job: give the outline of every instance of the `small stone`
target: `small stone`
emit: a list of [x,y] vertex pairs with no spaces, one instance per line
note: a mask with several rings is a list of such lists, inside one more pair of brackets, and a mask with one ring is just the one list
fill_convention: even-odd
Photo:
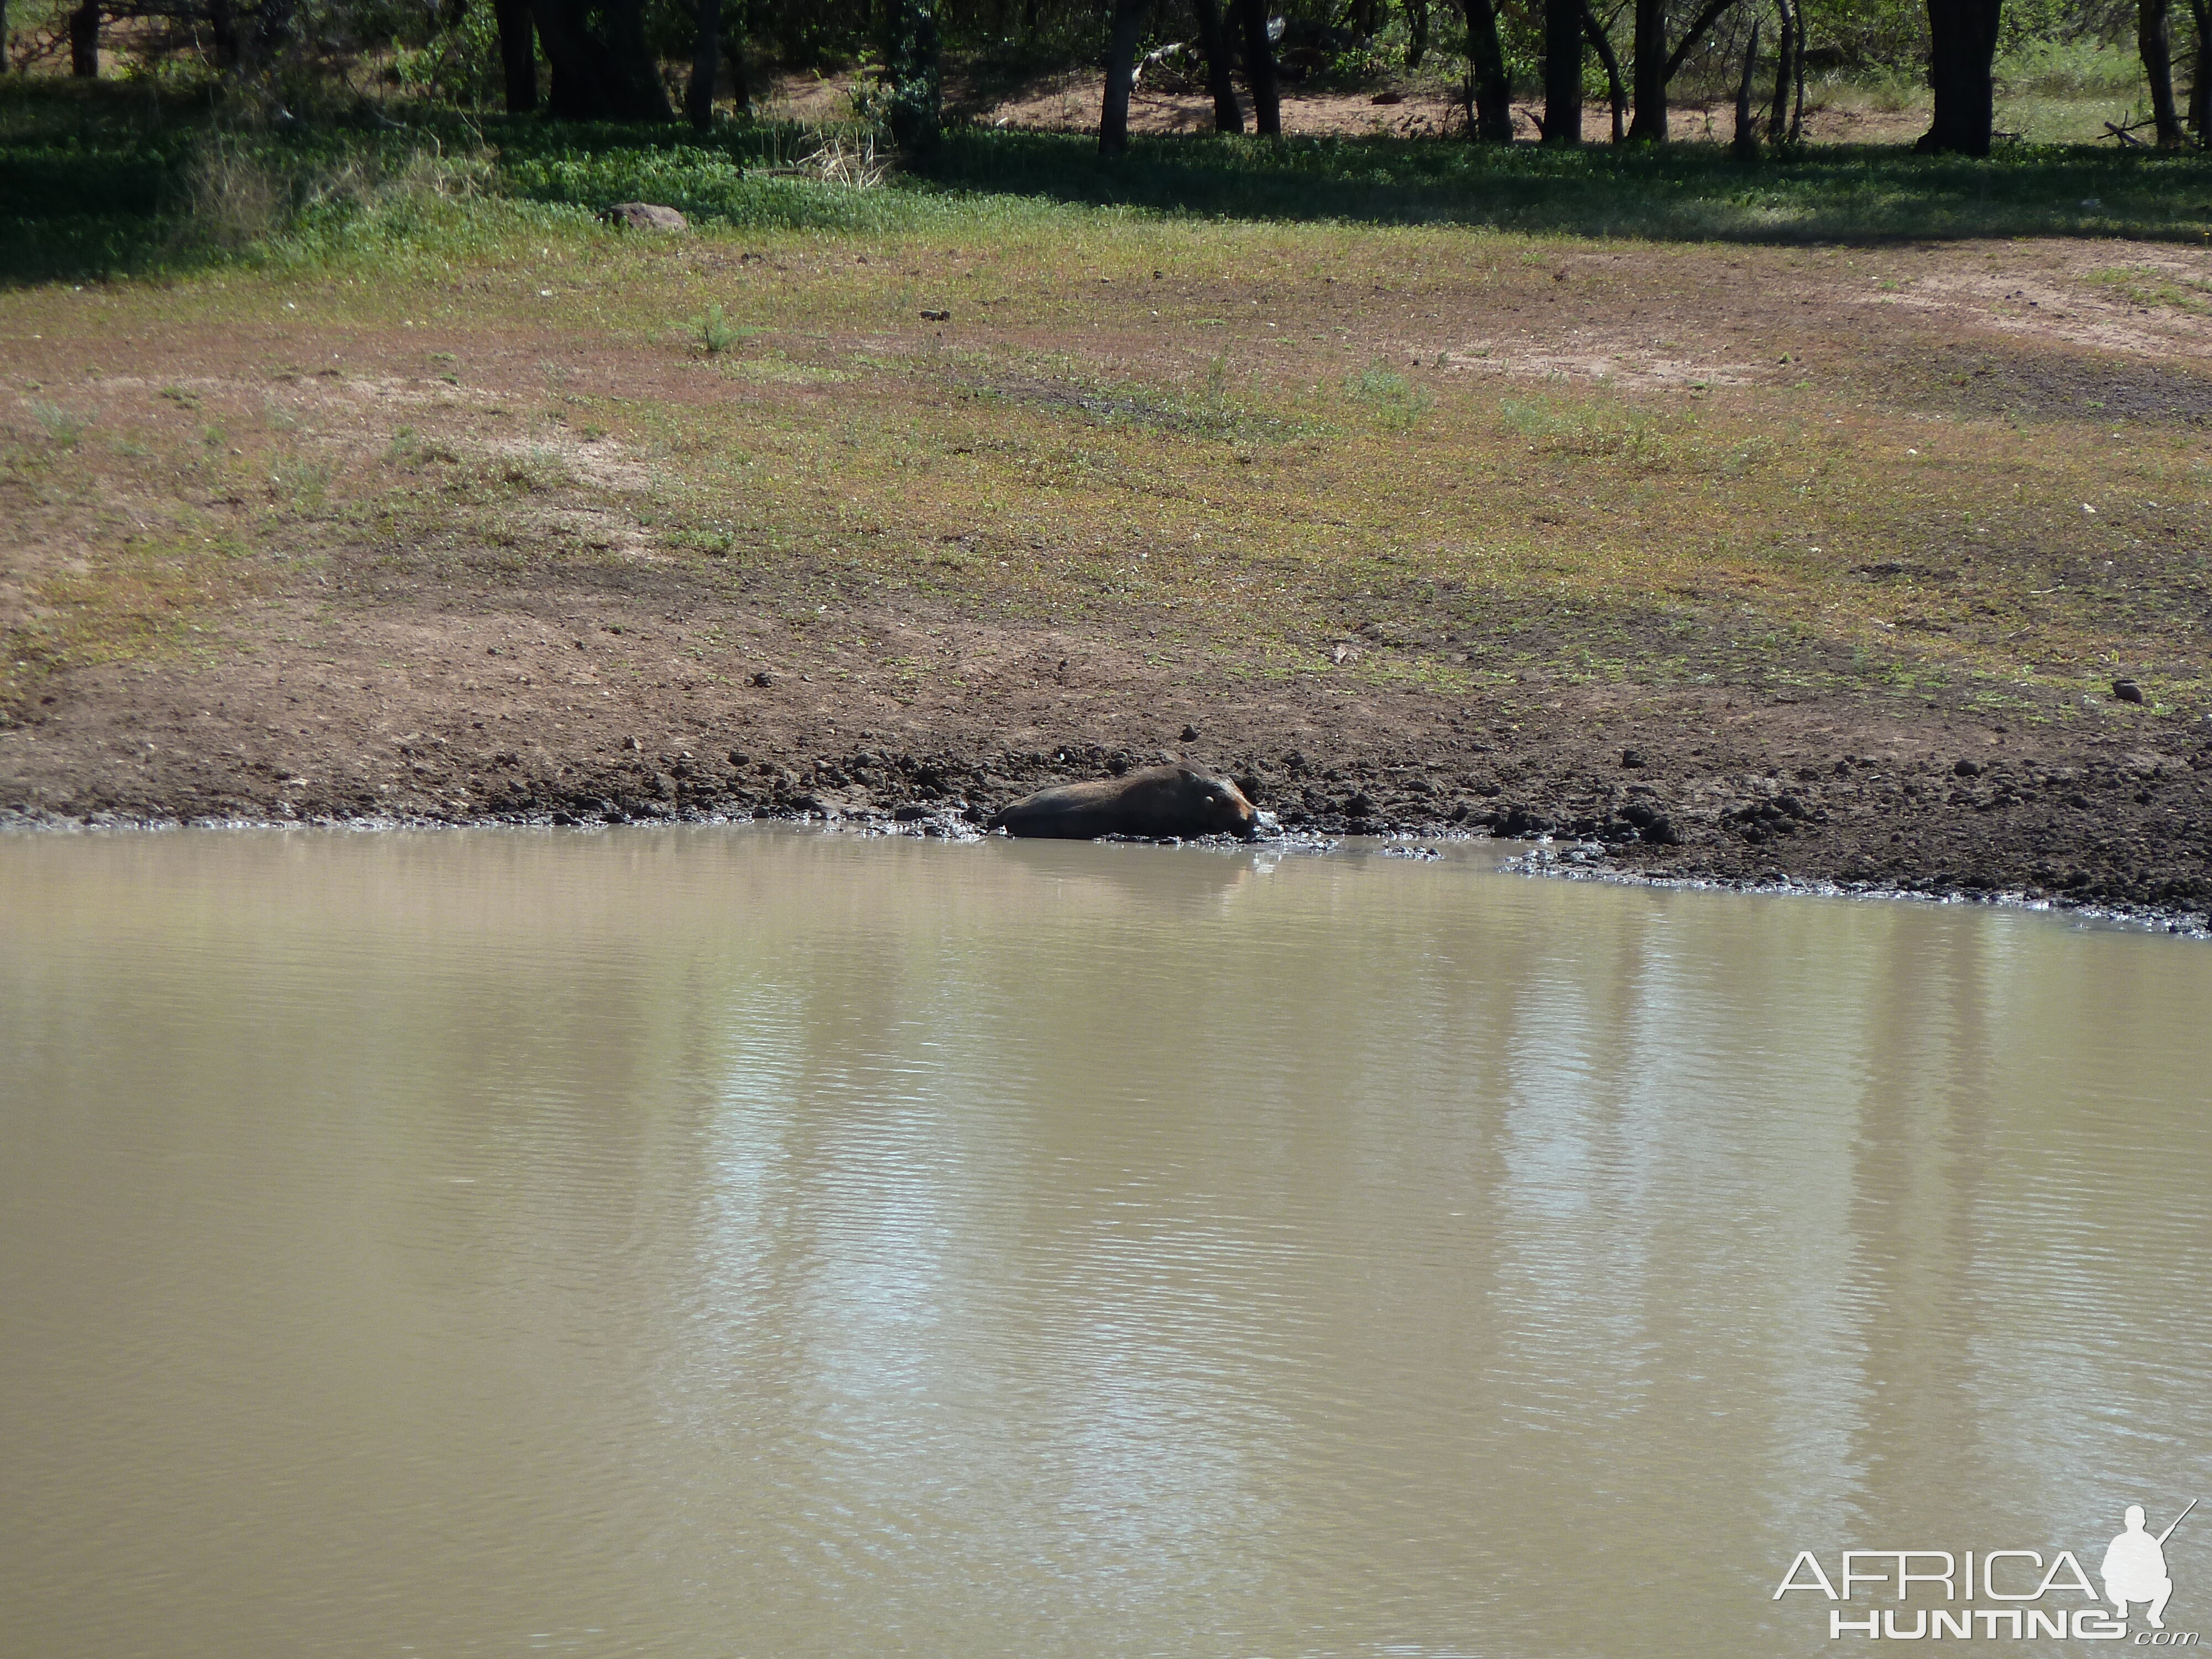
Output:
[[742,767],[748,763],[749,756],[741,750],[732,749],[728,753],[727,758],[730,764],[736,767]]
[[1626,748],[1621,752],[1620,765],[1626,769],[1638,769],[1646,765],[1646,758],[1641,750],[1634,748]]
[[2112,694],[2114,699],[2138,705],[2145,703],[2144,694],[2138,683],[2130,678],[2123,678],[2115,679],[2112,684]]
[[670,231],[684,231],[690,228],[684,215],[673,208],[636,201],[613,204],[597,216],[601,222],[623,228]]

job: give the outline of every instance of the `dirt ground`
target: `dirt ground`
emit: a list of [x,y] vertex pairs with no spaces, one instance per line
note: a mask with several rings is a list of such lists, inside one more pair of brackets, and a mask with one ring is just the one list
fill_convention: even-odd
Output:
[[[1464,100],[1449,90],[1422,83],[1379,91],[1335,91],[1285,82],[1281,92],[1282,127],[1286,137],[1433,137],[1463,134],[1468,122]],[[953,88],[950,100],[963,114],[986,125],[1049,131],[1096,132],[1103,95],[1103,73],[1087,70],[1047,76],[1005,96]],[[1811,143],[1910,144],[1927,127],[1928,112],[1912,105],[1883,106],[1854,97],[1818,93],[1808,99],[1805,131]],[[1212,132],[1214,110],[1206,88],[1185,77],[1156,72],[1139,80],[1128,118],[1133,133],[1156,135]],[[852,107],[854,83],[822,77],[783,76],[764,92],[763,106],[799,121],[825,122],[843,118]],[[1676,139],[1726,142],[1733,133],[1733,104],[1677,99],[1670,109],[1670,131]],[[1588,143],[1604,143],[1612,138],[1611,106],[1601,101],[1585,106],[1583,136]],[[1540,138],[1540,101],[1528,99],[1514,106],[1516,137]],[[1248,125],[1251,105],[1239,84]]]
[[[700,816],[829,816],[857,823],[976,818],[1034,787],[1175,755],[1233,776],[1298,833],[1550,835],[1574,862],[1656,875],[2025,896],[2158,909],[2201,922],[2212,854],[2212,733],[2116,728],[2085,736],[1993,718],[1835,699],[1784,704],[1723,694],[1622,696],[1573,687],[1502,712],[1481,700],[1406,692],[1235,691],[1148,666],[1136,653],[1072,630],[978,623],[902,610],[858,619],[882,659],[927,650],[944,665],[921,696],[893,695],[756,623],[750,653],[763,684],[708,684],[685,643],[720,607],[675,577],[642,577],[614,591],[442,592],[433,608],[356,592],[362,611],[319,633],[319,652],[206,667],[87,671],[0,744],[6,812],[46,823],[180,819],[611,822]],[[643,678],[609,674],[614,653]]]
[[[1624,672],[1568,673],[1540,649],[1505,672],[1469,678],[1487,615],[1525,637],[1577,625],[1535,599],[1448,614],[1350,583],[1261,622],[1301,659],[1283,673],[1231,672],[1240,601],[1212,573],[1109,598],[904,578],[839,560],[840,493],[866,490],[860,447],[770,528],[816,538],[788,554],[724,562],[684,554],[676,530],[687,420],[721,418],[734,370],[562,325],[404,319],[271,299],[244,322],[221,309],[114,313],[95,337],[56,331],[70,296],[15,302],[6,327],[19,429],[65,386],[92,430],[114,434],[103,473],[59,453],[0,488],[0,626],[38,638],[106,538],[162,544],[199,607],[157,647],[38,667],[0,736],[0,823],[84,825],[156,820],[554,822],[807,814],[941,833],[1037,786],[1177,754],[1233,776],[1297,832],[1545,836],[1565,863],[1676,878],[2043,897],[2204,921],[2212,900],[2212,714],[2188,690],[2118,702],[2052,586],[1996,605],[1991,546],[1945,570],[1861,562],[1804,579],[1803,615],[1840,613],[1801,648],[1811,665],[1854,640],[1923,638],[1954,664],[2070,656],[2069,680],[2022,678],[2004,707],[1955,689],[1909,693],[1811,676],[1644,672],[1700,619],[1797,603],[1769,576],[1710,572],[1620,624]],[[1347,354],[1424,361],[1437,385],[1606,386],[1715,400],[1781,396],[1810,362],[1859,447],[1954,446],[1961,490],[2006,422],[2046,415],[2187,459],[2212,415],[2212,331],[2201,311],[2093,277],[2114,264],[2201,284],[2205,260],[2188,252],[2056,243],[1885,251],[1885,281],[1767,249],[1656,250],[1554,243],[1535,261],[1404,304],[1273,282],[1267,314],[1348,336]],[[746,409],[855,447],[890,417],[855,390],[860,362],[934,362],[942,326],[847,324],[837,299],[868,253],[812,241],[747,256],[671,246],[667,272],[741,276],[830,326],[766,334],[789,352],[747,359]],[[2201,683],[2205,501],[2043,503],[1996,528],[2051,568],[2098,553],[2112,582],[2168,583],[2156,613],[2128,611],[2128,647],[2185,689]],[[954,432],[927,483],[875,507],[904,541],[966,564],[1050,554],[1052,512],[1001,532],[959,517]],[[1094,305],[1082,349],[1119,380],[1169,372],[1146,321],[1178,304],[1172,279]],[[356,477],[398,477],[386,494],[283,516],[270,506],[308,436],[336,500]],[[1565,456],[1534,514],[1574,526],[1618,520],[1586,457]],[[1016,310],[967,326],[1010,362],[1067,347],[1065,321]],[[410,504],[468,477],[524,516]],[[1002,399],[975,416],[978,444],[1068,413],[1010,410]],[[1261,376],[1289,334],[1255,313],[1237,337]],[[217,566],[173,554],[179,537],[238,549]],[[177,456],[174,499],[130,482]],[[1180,303],[1220,312],[1224,296],[1193,277]],[[514,412],[540,398],[553,410],[525,437]],[[1222,471],[1281,489],[1241,452]],[[533,555],[514,526],[574,555]]]

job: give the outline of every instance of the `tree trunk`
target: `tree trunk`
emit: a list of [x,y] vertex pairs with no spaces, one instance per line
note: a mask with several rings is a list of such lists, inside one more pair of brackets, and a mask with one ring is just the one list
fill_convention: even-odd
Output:
[[534,112],[538,102],[538,77],[535,32],[527,0],[493,0],[504,82],[506,109],[513,115]]
[[1582,0],[1545,0],[1545,93],[1544,142],[1550,145],[1572,147],[1582,143],[1583,90],[1582,75],[1584,34]]
[[1268,36],[1267,0],[1234,0],[1234,15],[1239,25],[1247,79],[1253,98],[1255,131],[1261,137],[1279,137],[1281,134],[1279,94],[1273,43]]
[[711,130],[715,84],[722,58],[720,35],[720,0],[698,0],[694,60],[685,96],[685,114],[696,131],[705,131]]
[[1793,146],[1802,143],[1804,136],[1807,50],[1807,5],[1801,0],[1794,9],[1792,21],[1792,66],[1794,82],[1794,100],[1787,141]]
[[240,44],[234,16],[228,0],[210,0],[207,15],[213,60],[218,69],[228,70],[236,67],[240,60]]
[[99,76],[100,27],[100,20],[97,0],[84,0],[69,15],[68,26],[72,76],[81,78],[95,78]]
[[1512,140],[1511,80],[1503,49],[1494,0],[1464,0],[1468,28],[1468,53],[1474,87],[1473,132],[1479,141],[1510,143]]
[[752,112],[745,56],[745,38],[742,25],[744,14],[740,9],[736,16],[725,18],[722,30],[723,51],[732,85],[733,106],[738,113],[750,115]]
[[1600,57],[1607,76],[1612,119],[1612,143],[1617,145],[1624,142],[1624,119],[1627,105],[1627,98],[1618,59],[1604,28],[1589,0],[1583,0],[1583,20],[1586,36]]
[[1984,157],[1990,152],[1993,119],[1992,65],[2002,0],[1928,0],[1931,34],[1930,81],[1934,106],[1931,128],[1915,144],[1917,153],[1955,153]]
[[250,38],[242,49],[240,55],[256,64],[266,64],[278,56],[292,39],[291,22],[297,9],[297,0],[264,0],[254,15]]
[[2190,126],[2200,148],[2212,144],[2212,0],[2191,0],[2196,34],[2189,112]]
[[934,148],[940,133],[942,93],[941,60],[935,0],[889,0],[888,20],[890,31],[884,58],[891,91],[887,120],[894,143],[910,154],[925,155]]
[[1431,15],[1430,0],[1403,0],[1409,35],[1406,64],[1409,70],[1419,69],[1430,47]]
[[1633,64],[1635,104],[1629,138],[1639,142],[1664,143],[1668,137],[1668,53],[1665,0],[1636,0],[1634,15]]
[[1734,158],[1740,162],[1757,162],[1760,155],[1759,137],[1752,106],[1753,81],[1759,43],[1759,21],[1754,16],[1735,98],[1735,125],[1731,147]]
[[1147,0],[1116,0],[1112,14],[1099,137],[1101,154],[1113,155],[1122,154],[1127,147],[1128,107],[1133,82],[1134,63]]
[[1777,0],[1778,13],[1777,69],[1773,95],[1768,116],[1767,142],[1777,148],[1785,143],[1790,125],[1790,94],[1793,84],[1793,62],[1796,51],[1796,17],[1791,0]]
[[1244,130],[1243,112],[1234,86],[1233,68],[1234,54],[1218,0],[1193,0],[1205,60],[1208,88],[1214,104],[1215,131],[1242,134]]
[[2179,149],[2185,139],[2175,101],[2172,82],[2169,0],[2138,0],[2138,44],[2149,88],[2158,149]]
[[555,119],[667,121],[673,116],[644,40],[640,0],[607,0],[599,9],[599,28],[592,27],[589,0],[533,0],[532,16],[552,76],[546,112]]

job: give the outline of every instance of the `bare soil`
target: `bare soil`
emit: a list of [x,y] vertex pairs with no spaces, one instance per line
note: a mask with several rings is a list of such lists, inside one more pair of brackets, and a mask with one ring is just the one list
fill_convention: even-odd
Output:
[[[413,591],[356,568],[336,580],[341,620],[316,629],[313,655],[275,652],[198,669],[117,667],[77,672],[28,722],[0,736],[0,808],[49,823],[181,819],[609,822],[698,816],[978,818],[1032,788],[1177,755],[1237,777],[1291,830],[1313,833],[1550,835],[1601,846],[1610,866],[1652,875],[2030,896],[2201,915],[2212,891],[2212,728],[2074,731],[1844,697],[1787,703],[1719,691],[1658,696],[1561,687],[1504,717],[1488,700],[1409,691],[1230,689],[1082,631],[963,618],[902,606],[854,617],[880,660],[924,653],[939,665],[919,695],[895,694],[678,574],[635,569],[591,585]],[[743,629],[761,685],[708,684],[685,643],[709,619]],[[280,605],[271,631],[303,628],[320,597]]]

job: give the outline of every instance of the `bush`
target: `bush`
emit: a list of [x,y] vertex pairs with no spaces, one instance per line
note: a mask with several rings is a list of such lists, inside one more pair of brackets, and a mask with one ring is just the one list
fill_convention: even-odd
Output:
[[287,184],[274,167],[236,142],[213,137],[197,148],[184,173],[187,207],[182,231],[185,240],[204,247],[232,253],[262,242],[280,228],[289,205]]

